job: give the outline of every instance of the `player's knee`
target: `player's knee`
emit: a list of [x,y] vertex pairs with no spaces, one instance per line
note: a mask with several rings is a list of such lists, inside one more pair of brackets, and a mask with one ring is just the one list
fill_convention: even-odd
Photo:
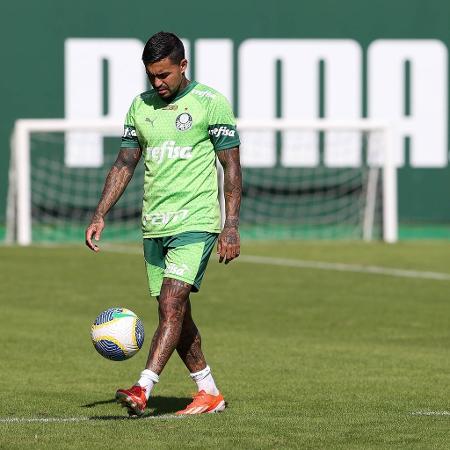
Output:
[[186,301],[182,298],[167,298],[161,297],[159,304],[159,311],[160,321],[174,321],[178,322],[183,323],[184,318],[186,309]]
[[160,321],[179,321],[182,323],[184,319],[185,305],[182,299],[161,299],[159,303],[159,311]]
[[183,322],[188,304],[189,294],[191,286],[188,284],[174,279],[164,278],[163,286],[159,298],[159,308],[160,322],[170,321],[171,322]]

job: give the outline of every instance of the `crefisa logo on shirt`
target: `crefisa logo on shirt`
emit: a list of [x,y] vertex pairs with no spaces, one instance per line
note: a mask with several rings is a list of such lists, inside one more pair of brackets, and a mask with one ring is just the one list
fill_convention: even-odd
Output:
[[175,124],[177,129],[180,131],[184,131],[188,130],[192,127],[192,123],[193,121],[192,117],[189,113],[185,112],[183,113],[182,113],[177,116]]
[[170,140],[168,141],[164,141],[160,146],[148,147],[146,149],[147,158],[151,159],[155,162],[159,164],[165,159],[184,159],[184,160],[192,158],[192,153],[193,147],[189,146],[181,146],[177,145],[175,141]]
[[215,137],[225,136],[234,137],[235,135],[236,130],[229,128],[226,124],[225,126],[221,125],[220,126],[216,126],[213,128],[209,130],[209,135],[211,135]]
[[135,127],[125,126],[124,128],[124,132],[122,137],[125,138],[129,139],[136,138],[137,136],[136,132],[134,128]]

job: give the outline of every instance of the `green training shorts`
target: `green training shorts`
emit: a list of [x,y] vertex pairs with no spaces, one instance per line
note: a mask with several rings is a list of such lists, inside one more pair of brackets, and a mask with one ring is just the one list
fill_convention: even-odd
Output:
[[143,244],[144,248],[144,255],[150,293],[153,296],[159,296],[164,277],[180,280],[192,285],[192,292],[198,292],[211,253],[218,236],[218,234],[206,232],[185,232],[172,236],[153,238],[144,238]]

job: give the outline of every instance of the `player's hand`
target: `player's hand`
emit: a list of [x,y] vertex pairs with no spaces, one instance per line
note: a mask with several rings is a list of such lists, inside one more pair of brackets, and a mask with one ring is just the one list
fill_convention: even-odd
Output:
[[240,239],[239,232],[237,227],[225,227],[218,237],[217,251],[217,255],[219,255],[219,264],[224,260],[226,265],[231,261],[239,256],[240,252]]
[[97,245],[92,242],[92,239],[99,241],[103,230],[105,225],[102,217],[95,217],[85,231],[85,242],[88,248],[97,253],[101,249]]

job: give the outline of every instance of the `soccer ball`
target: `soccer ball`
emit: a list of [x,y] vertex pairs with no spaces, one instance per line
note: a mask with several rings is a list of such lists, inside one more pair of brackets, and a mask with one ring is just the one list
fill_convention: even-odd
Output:
[[91,328],[91,339],[96,350],[105,358],[117,361],[124,360],[130,358],[137,353],[143,344],[144,338],[144,328],[141,320],[137,317],[135,313],[125,308],[115,307],[106,310],[99,314],[95,320]]

